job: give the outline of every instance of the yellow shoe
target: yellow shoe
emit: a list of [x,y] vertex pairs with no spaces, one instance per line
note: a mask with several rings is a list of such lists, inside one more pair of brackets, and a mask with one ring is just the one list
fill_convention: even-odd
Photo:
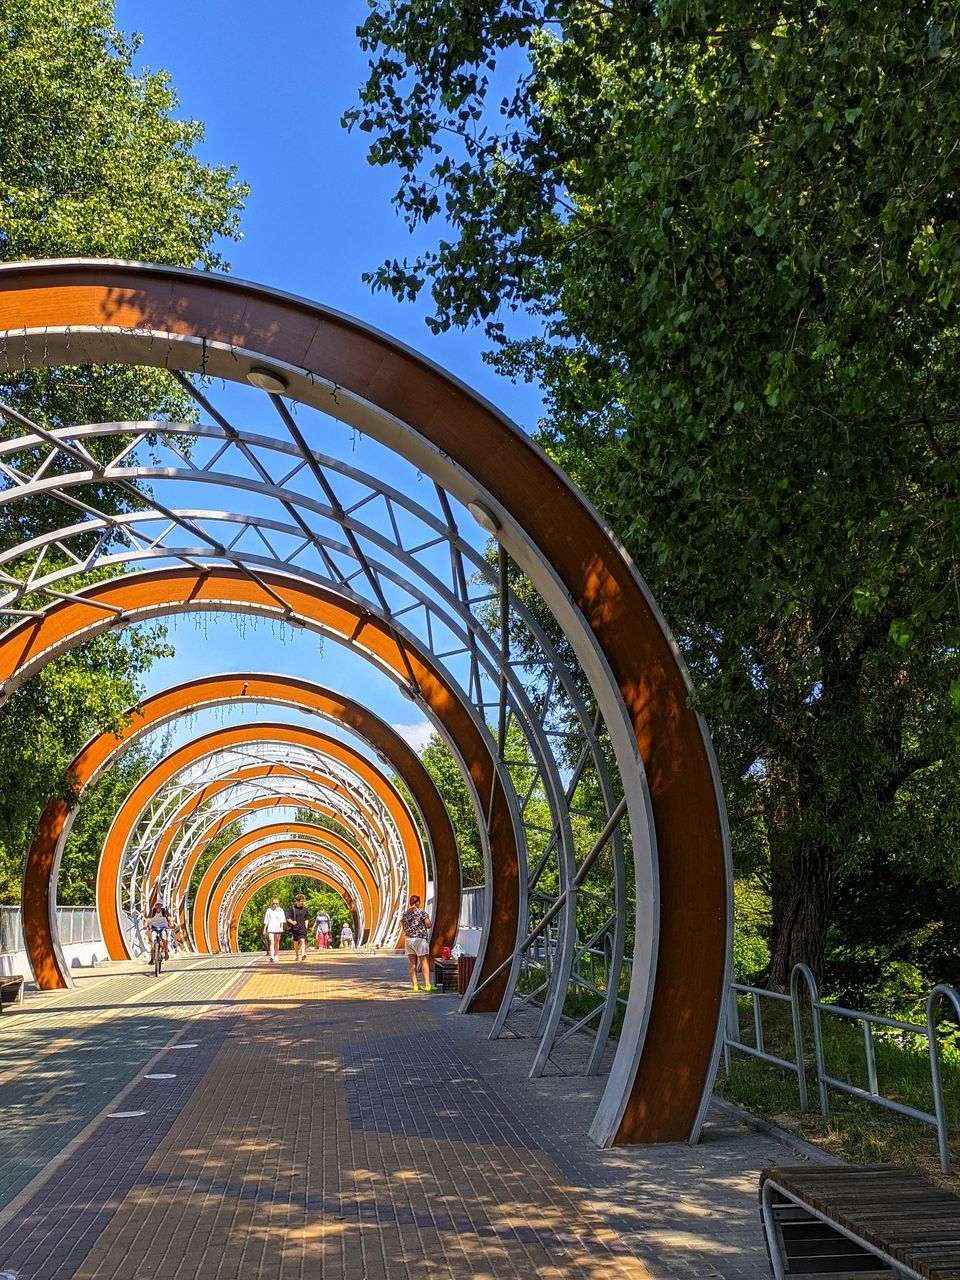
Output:
[[419,992],[420,988],[418,984],[414,984],[412,988],[413,992]]

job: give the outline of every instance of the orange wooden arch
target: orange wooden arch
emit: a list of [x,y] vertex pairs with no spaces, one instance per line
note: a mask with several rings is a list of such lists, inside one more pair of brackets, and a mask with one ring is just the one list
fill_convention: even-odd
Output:
[[208,954],[215,950],[211,922],[215,920],[220,907],[210,909],[218,883],[227,880],[235,859],[237,868],[241,865],[241,857],[253,842],[268,842],[256,850],[257,856],[262,856],[276,848],[297,848],[307,843],[321,845],[323,854],[349,873],[364,904],[368,930],[378,921],[383,904],[380,890],[375,878],[346,841],[330,832],[321,833],[319,829],[296,823],[286,824],[277,823],[247,831],[221,850],[205,871],[194,901],[194,933],[198,952]]
[[98,867],[96,897],[104,945],[110,959],[127,959],[128,950],[122,928],[117,892],[126,845],[144,808],[163,786],[188,766],[221,750],[256,743],[278,743],[304,747],[344,765],[376,793],[396,824],[406,858],[410,892],[426,895],[426,865],[418,833],[402,801],[386,778],[359,752],[347,744],[320,732],[293,725],[256,723],[223,728],[204,735],[179,747],[155,765],[134,787],[123,802],[108,832]]
[[[268,853],[289,850],[292,856],[292,863],[296,863],[296,854],[302,851],[303,843],[292,839],[281,838],[275,841],[271,846],[238,854],[225,868],[221,867],[222,874],[215,885],[206,886],[206,894],[201,908],[198,901],[197,919],[201,917],[202,912],[205,937],[213,941],[207,950],[208,955],[219,950],[216,932],[216,922],[223,903],[234,883],[243,877],[245,872]],[[366,929],[370,928],[372,907],[370,886],[357,873],[357,869],[349,859],[318,845],[316,852],[320,856],[327,858],[345,874],[353,889],[355,897],[364,903]],[[278,878],[278,871],[271,869],[272,878]]]
[[238,953],[238,936],[239,922],[246,907],[256,893],[272,881],[283,875],[294,875],[319,881],[333,889],[342,897],[354,917],[354,925],[356,926],[356,913],[350,901],[344,897],[342,886],[316,868],[302,867],[293,862],[285,869],[277,869],[258,877],[249,885],[244,888],[231,917],[228,927],[230,950]]
[[[509,802],[491,756],[488,742],[443,675],[415,651],[403,648],[393,633],[376,617],[328,589],[271,574],[259,574],[277,600],[237,569],[209,568],[194,572],[171,568],[130,575],[87,588],[73,599],[55,604],[40,617],[27,620],[0,635],[0,690],[10,691],[55,655],[108,630],[179,611],[224,611],[256,613],[288,621],[291,615],[316,629],[353,645],[378,665],[404,680],[408,662],[417,680],[421,697],[444,728],[468,769],[474,789],[489,807],[491,873],[487,889],[492,913],[490,935],[479,973],[479,982],[505,965],[516,945],[519,925],[519,857]],[[64,986],[50,932],[49,868],[24,885],[23,908],[24,929],[38,986]],[[36,837],[37,862],[51,858],[70,810],[65,801],[57,801],[43,814]],[[505,972],[470,1005],[473,1011],[496,1011],[506,984]],[[0,268],[0,319],[2,315],[3,272]]]

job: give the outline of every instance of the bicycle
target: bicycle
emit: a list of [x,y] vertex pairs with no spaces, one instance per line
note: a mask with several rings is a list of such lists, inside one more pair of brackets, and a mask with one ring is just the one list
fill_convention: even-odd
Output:
[[154,967],[154,976],[159,977],[161,972],[164,956],[164,948],[162,934],[165,930],[151,930],[152,936],[153,963]]

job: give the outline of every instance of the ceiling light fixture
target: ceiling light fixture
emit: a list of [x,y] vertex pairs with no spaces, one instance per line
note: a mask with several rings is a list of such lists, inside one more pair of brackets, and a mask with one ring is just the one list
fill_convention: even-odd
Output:
[[288,380],[282,375],[274,371],[260,367],[253,367],[247,372],[246,379],[248,383],[260,389],[273,394],[280,394],[288,388]]
[[479,500],[475,500],[467,503],[467,508],[480,528],[489,534],[496,536],[501,530],[501,521],[485,503]]

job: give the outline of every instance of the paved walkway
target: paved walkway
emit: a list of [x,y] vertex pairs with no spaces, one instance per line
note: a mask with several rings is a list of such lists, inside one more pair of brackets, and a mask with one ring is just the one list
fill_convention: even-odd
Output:
[[693,1277],[759,1280],[768,1276],[756,1204],[756,1174],[765,1163],[797,1162],[796,1154],[717,1115],[700,1145],[597,1151],[584,1138],[600,1082],[573,1078],[526,1079],[530,1042],[486,1039],[489,1018],[457,1016],[453,998],[408,993],[401,959],[328,953],[298,965],[227,956],[174,960],[158,981],[144,966],[117,966],[68,993],[38,997],[0,1021],[0,1267],[26,1280],[138,1280],[149,1273],[170,1280],[402,1280]]

